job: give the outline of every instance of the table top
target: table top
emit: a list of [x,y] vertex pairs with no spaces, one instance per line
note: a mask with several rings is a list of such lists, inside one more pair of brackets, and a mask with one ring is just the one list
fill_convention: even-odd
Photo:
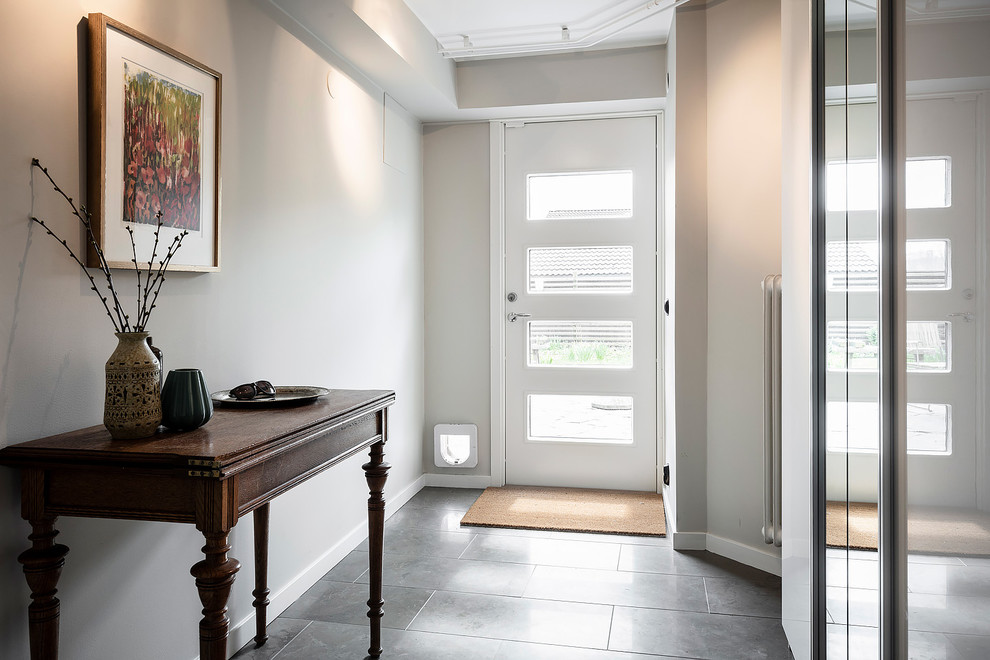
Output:
[[295,444],[372,412],[382,410],[394,402],[395,392],[384,390],[333,390],[313,403],[296,407],[247,409],[217,407],[213,418],[205,425],[192,431],[180,432],[161,430],[150,438],[135,440],[113,440],[102,425],[91,427],[14,445],[0,449],[0,464],[16,467],[42,467],[58,464],[65,465],[138,466],[148,468],[182,468],[197,464],[207,465],[213,469],[223,469],[257,454],[274,452],[281,445]]

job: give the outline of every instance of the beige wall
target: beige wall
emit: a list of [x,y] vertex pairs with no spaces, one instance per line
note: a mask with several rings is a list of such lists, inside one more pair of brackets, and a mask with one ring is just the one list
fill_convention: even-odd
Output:
[[[383,145],[384,110],[381,90],[336,75],[333,100],[326,91],[328,64],[275,24],[258,3],[218,0],[65,2],[6,2],[0,38],[0,328],[0,446],[101,422],[104,363],[116,343],[109,322],[78,270],[55,243],[28,222],[29,213],[44,217],[78,248],[82,236],[53,192],[31,175],[30,157],[39,156],[74,197],[85,187],[80,108],[80,22],[89,11],[101,11],[213,67],[223,74],[223,188],[222,271],[214,274],[175,274],[169,278],[149,326],[169,368],[200,367],[213,390],[256,379],[344,388],[387,388],[397,390],[388,455],[393,466],[386,495],[393,499],[422,475],[423,381],[423,244],[420,127],[416,120],[390,104],[388,145]],[[200,604],[188,569],[200,558],[202,540],[192,526],[64,518],[57,525],[70,550],[60,584],[63,656],[75,659],[195,657]],[[360,541],[366,489],[358,455],[273,502],[270,578],[275,614],[322,574],[319,569]],[[15,557],[27,547],[28,525],[19,519],[17,474],[0,470],[0,657],[27,658],[27,587]],[[234,529],[232,555],[243,562],[231,600],[230,617],[235,626],[251,614],[252,561],[250,519]]]
[[[490,294],[489,253],[489,123],[479,123],[425,126],[423,131],[426,309],[426,399],[424,437],[424,467],[426,472],[486,477],[491,474],[491,419],[489,321]],[[478,426],[479,463],[475,469],[439,469],[434,465],[433,426],[439,423],[472,423]]]
[[766,274],[780,273],[781,135],[781,75],[780,2],[772,0],[714,3],[708,10],[708,398],[707,424],[708,534],[752,548],[767,548],[763,543],[763,407],[762,384],[763,362],[763,321],[761,283]]
[[767,550],[762,538],[763,475],[762,470],[762,278],[780,270],[781,112],[780,7],[772,0],[732,1],[687,5],[676,12],[673,45],[669,44],[672,79],[668,99],[674,125],[673,216],[665,217],[667,292],[671,302],[671,317],[667,322],[666,460],[671,464],[672,482],[669,505],[675,510],[675,547],[708,549],[772,571],[779,571],[778,554]]

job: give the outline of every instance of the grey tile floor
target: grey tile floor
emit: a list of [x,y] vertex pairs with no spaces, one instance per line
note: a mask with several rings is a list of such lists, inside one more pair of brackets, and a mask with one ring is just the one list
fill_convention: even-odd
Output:
[[[424,488],[386,522],[384,577],[383,659],[418,660],[646,660],[653,658],[736,659],[787,659],[791,658],[780,623],[780,579],[707,552],[674,552],[668,539],[606,535],[460,527],[459,521],[481,490]],[[270,642],[258,650],[250,643],[237,653],[236,660],[364,659],[368,648],[366,546],[361,544],[269,625]]]
[[[987,660],[990,656],[990,559],[980,558],[908,554],[908,660]],[[878,656],[878,576],[877,553],[829,548],[826,554],[826,568],[829,660],[875,660]]]

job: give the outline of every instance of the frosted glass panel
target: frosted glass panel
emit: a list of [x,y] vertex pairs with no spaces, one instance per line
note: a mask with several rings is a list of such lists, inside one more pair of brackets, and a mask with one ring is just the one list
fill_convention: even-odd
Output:
[[[878,451],[879,416],[877,402],[859,402],[831,401],[826,405],[827,449],[833,452],[869,452],[874,453]],[[946,454],[951,453],[951,406],[944,404],[922,403],[907,403],[907,448],[909,454],[924,454],[929,453]]]
[[[876,211],[879,187],[877,161],[872,160],[830,162],[827,166],[827,210],[831,212],[852,211]],[[906,204],[908,209],[945,208],[950,206],[950,162],[948,158],[918,158],[906,160]]]
[[923,372],[946,373],[951,371],[951,322],[908,322],[906,328],[907,372]]
[[[856,371],[877,372],[879,363],[878,324],[869,322],[828,322],[828,371]],[[951,323],[926,321],[922,322],[908,322],[906,326],[907,372],[943,373],[950,371]]]
[[631,293],[633,288],[633,246],[604,246],[600,247],[559,247],[529,248],[527,252],[528,286],[529,293]]
[[555,219],[589,219],[630,218],[633,212],[633,173],[629,171],[609,171],[605,172],[534,174],[527,176],[527,194],[528,198],[527,219],[532,220]]
[[534,321],[528,323],[528,366],[551,367],[632,368],[632,321]]
[[828,343],[827,362],[829,371],[876,371],[878,367],[878,326],[874,323],[854,322],[846,323],[840,322],[828,322],[827,335]]
[[907,240],[906,247],[907,289],[912,290],[930,289],[943,290],[951,288],[950,265],[950,248],[948,240]]
[[[878,284],[878,244],[874,241],[832,241],[827,244],[828,289],[833,291],[877,289]],[[906,240],[907,289],[912,290],[945,290],[951,287],[950,251],[949,240]]]
[[533,394],[528,396],[528,440],[536,442],[575,442],[621,444],[632,444],[633,398],[628,396]]

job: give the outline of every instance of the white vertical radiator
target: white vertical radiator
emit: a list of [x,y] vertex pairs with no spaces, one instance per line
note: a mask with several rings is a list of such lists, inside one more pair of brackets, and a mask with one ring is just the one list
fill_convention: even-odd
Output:
[[777,547],[781,546],[781,341],[781,275],[767,275],[762,282],[764,321],[764,445],[763,449],[764,467],[764,541]]

